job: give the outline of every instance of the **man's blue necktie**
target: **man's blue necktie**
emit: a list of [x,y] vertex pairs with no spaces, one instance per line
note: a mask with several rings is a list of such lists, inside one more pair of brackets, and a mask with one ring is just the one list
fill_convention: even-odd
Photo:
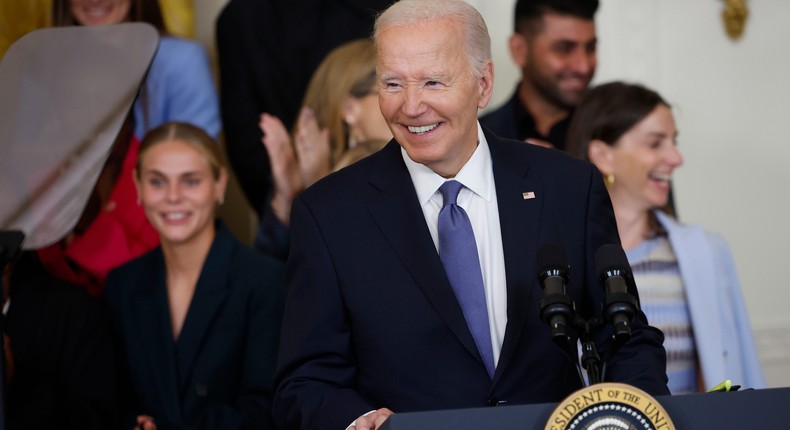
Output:
[[495,370],[484,286],[473,229],[467,214],[456,202],[459,192],[464,185],[454,180],[445,182],[439,189],[443,197],[443,205],[438,218],[439,254],[448,278],[460,305],[464,316],[491,379]]

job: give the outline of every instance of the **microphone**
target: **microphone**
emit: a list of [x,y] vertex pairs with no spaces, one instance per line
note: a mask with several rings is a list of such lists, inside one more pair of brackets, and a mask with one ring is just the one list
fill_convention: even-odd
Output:
[[567,328],[569,321],[573,321],[575,311],[574,306],[570,298],[566,293],[566,285],[568,281],[570,268],[565,250],[561,244],[554,242],[544,243],[538,250],[537,257],[538,276],[545,293],[544,297],[540,302],[540,316],[542,321],[549,324],[554,342],[565,345],[569,339]]
[[599,248],[595,255],[596,273],[600,273],[599,280],[605,291],[606,295],[604,306],[604,318],[613,325],[614,331],[613,335],[617,343],[623,344],[630,338],[631,332],[630,324],[639,308],[636,299],[628,291],[628,285],[632,277],[626,255],[621,246],[616,244],[607,244]]

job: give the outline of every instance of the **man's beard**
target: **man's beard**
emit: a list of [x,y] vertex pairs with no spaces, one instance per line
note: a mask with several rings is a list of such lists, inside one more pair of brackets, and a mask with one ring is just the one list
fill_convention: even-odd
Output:
[[558,78],[549,77],[536,70],[532,69],[528,73],[527,78],[536,91],[549,103],[563,110],[573,110],[579,103],[589,84],[590,78],[586,78],[587,84],[583,90],[576,91],[566,90],[562,90],[559,85]]

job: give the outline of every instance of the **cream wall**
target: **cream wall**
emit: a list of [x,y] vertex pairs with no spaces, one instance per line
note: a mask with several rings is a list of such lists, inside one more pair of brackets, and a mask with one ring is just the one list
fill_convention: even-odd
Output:
[[[682,221],[700,224],[725,236],[733,250],[766,375],[771,386],[790,386],[790,278],[782,272],[790,263],[790,198],[785,188],[790,182],[790,146],[786,142],[785,124],[790,120],[790,108],[786,102],[790,97],[790,63],[786,43],[790,38],[790,3],[785,0],[748,0],[751,13],[744,37],[738,42],[731,42],[725,35],[720,18],[723,1],[653,0],[603,0],[597,19],[599,38],[599,67],[596,82],[624,79],[643,83],[661,92],[674,106],[680,134],[679,144],[686,161],[675,177],[676,199]],[[509,58],[505,44],[512,27],[512,0],[467,0],[482,12],[491,32],[496,75],[493,107],[502,103],[512,92],[519,75]],[[213,46],[213,19],[226,0],[202,0],[196,3],[196,35],[209,46]]]
[[228,0],[194,0],[195,14],[195,36],[200,40],[208,47],[213,50],[215,46],[214,37],[214,27],[216,18]]

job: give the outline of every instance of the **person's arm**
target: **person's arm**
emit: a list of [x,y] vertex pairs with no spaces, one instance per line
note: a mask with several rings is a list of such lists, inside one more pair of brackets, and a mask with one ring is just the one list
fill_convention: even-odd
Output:
[[303,108],[300,116],[298,129],[294,144],[284,124],[277,117],[265,113],[261,114],[259,125],[264,135],[262,141],[270,160],[274,186],[271,198],[261,212],[259,227],[255,239],[255,247],[265,253],[285,261],[288,255],[290,240],[288,226],[290,219],[291,208],[294,197],[308,186],[328,173],[330,157],[328,130],[319,128],[312,111],[308,108]]
[[222,128],[219,110],[219,101],[208,57],[202,46],[196,43],[188,43],[181,41],[177,47],[166,54],[171,55],[168,66],[168,77],[163,89],[167,93],[165,101],[166,105],[163,121],[184,121],[200,127],[210,135],[216,139]]
[[267,204],[262,211],[261,217],[254,239],[254,248],[265,254],[284,262],[287,260],[290,247],[290,234],[289,227],[281,223],[278,216],[275,215],[272,204]]
[[356,390],[355,383],[357,372],[351,334],[351,323],[346,311],[339,281],[333,265],[332,257],[313,214],[300,196],[293,203],[291,226],[292,240],[286,275],[288,291],[275,381],[277,385],[274,402],[273,414],[278,427],[290,429],[343,430],[353,421],[367,412],[387,405],[372,405]]

